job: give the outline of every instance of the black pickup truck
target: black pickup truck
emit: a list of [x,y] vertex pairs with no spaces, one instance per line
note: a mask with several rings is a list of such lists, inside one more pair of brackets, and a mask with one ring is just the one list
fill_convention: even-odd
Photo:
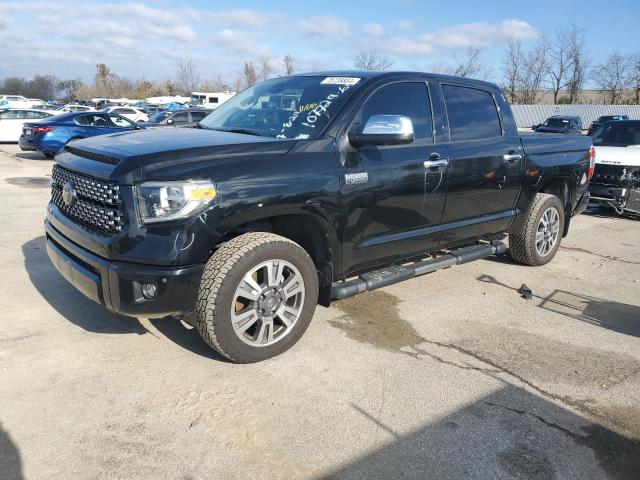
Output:
[[45,222],[48,255],[61,274],[84,294],[114,312],[141,317],[181,316],[194,324],[208,345],[235,362],[255,362],[289,349],[307,329],[317,304],[328,306],[330,302],[450,266],[506,252],[502,239],[508,234],[511,258],[526,265],[544,265],[553,258],[573,216],[588,205],[588,180],[593,171],[590,137],[529,133],[519,137],[510,108],[498,86],[487,82],[414,72],[375,73],[355,71],[317,73],[272,79],[251,87],[224,103],[193,129],[144,130],[100,136],[74,142],[56,156],[52,174],[52,197]]

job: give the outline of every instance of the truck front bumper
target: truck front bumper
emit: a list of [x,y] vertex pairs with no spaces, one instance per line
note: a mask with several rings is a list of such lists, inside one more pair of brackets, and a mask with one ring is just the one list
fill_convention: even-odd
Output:
[[[45,219],[47,253],[53,264],[62,276],[87,297],[114,312],[135,317],[155,318],[188,313],[195,308],[198,290],[204,265],[181,267],[162,267],[125,262],[109,261],[69,241]],[[142,292],[154,289],[155,293],[151,298]],[[153,284],[153,288],[142,289],[145,284]]]

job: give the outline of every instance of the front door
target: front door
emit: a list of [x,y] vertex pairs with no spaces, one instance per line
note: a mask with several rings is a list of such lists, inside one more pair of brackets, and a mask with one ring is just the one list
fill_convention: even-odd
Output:
[[447,144],[449,159],[449,182],[445,209],[442,222],[445,230],[442,237],[441,247],[451,247],[481,237],[505,231],[514,215],[516,202],[521,189],[524,176],[524,158],[518,135],[503,130],[495,98],[491,91],[480,88],[449,84],[441,84],[449,125],[450,140]]
[[380,87],[369,95],[354,118],[350,128],[365,124],[371,116],[386,114],[406,116],[411,119],[416,139],[411,143],[402,145],[366,146],[343,153],[344,166],[341,177],[341,188],[344,219],[342,234],[343,251],[343,271],[345,275],[372,268],[378,264],[410,257],[436,248],[441,233],[429,228],[440,224],[445,199],[447,182],[446,167],[426,167],[424,162],[438,158],[447,159],[444,144],[434,142],[433,119],[428,87],[424,81],[393,83]]

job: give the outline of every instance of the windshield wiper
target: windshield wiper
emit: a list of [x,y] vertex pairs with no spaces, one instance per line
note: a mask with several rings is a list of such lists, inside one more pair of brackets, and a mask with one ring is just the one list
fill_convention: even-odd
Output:
[[215,128],[205,127],[213,130],[220,131],[224,132],[237,133],[258,136],[263,136],[262,134],[254,130],[243,128]]

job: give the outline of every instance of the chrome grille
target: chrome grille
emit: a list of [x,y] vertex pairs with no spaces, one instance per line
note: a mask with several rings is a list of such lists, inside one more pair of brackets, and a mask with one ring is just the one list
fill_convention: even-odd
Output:
[[[123,229],[125,220],[124,207],[118,185],[114,182],[100,181],[87,176],[73,172],[55,164],[52,173],[52,201],[64,214],[81,223],[109,233],[116,233]],[[68,205],[63,199],[63,188],[66,183],[70,183],[74,186],[77,196],[76,200],[72,205]]]

